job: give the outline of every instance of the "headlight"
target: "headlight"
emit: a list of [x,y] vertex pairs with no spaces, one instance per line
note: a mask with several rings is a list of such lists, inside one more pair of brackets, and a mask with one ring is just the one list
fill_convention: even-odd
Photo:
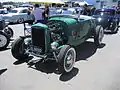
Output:
[[98,18],[99,23],[102,19],[103,18]]
[[24,41],[25,45],[26,45],[30,44],[31,40],[31,38],[26,38]]
[[51,42],[51,48],[54,50],[56,50],[59,45],[57,42],[53,42],[52,44]]

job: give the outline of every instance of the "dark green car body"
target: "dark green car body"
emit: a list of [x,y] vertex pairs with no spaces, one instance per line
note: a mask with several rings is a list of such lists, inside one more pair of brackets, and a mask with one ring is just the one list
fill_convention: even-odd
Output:
[[92,18],[92,17],[80,15],[78,18],[78,16],[68,15],[57,15],[49,17],[48,22],[45,24],[39,23],[32,25],[31,30],[31,36],[24,36],[17,39],[12,45],[13,45],[11,50],[12,54],[16,59],[21,60],[27,59],[30,54],[34,56],[42,58],[43,63],[44,62],[48,60],[55,60],[58,64],[58,71],[62,72],[69,72],[73,69],[75,61],[76,61],[76,46],[77,46],[84,42],[88,39],[92,37],[94,38],[94,41],[97,46],[99,46],[100,45],[104,34],[103,29],[101,26],[96,25],[96,19]]
[[88,39],[90,35],[92,35],[94,30],[95,30],[96,25],[95,21],[96,23],[96,19],[92,18],[93,17],[83,16],[81,14],[79,21],[78,18],[76,16],[72,16],[73,18],[62,16],[64,17],[60,16],[54,16],[49,19],[50,21],[54,23],[54,21],[58,21],[58,22],[60,21],[64,23],[60,26],[64,28],[65,35],[68,37],[68,42],[66,43],[72,45],[76,46],[82,43],[87,39]]
[[44,29],[46,33],[44,33],[45,35],[46,40],[45,40],[47,45],[46,46],[46,50],[47,48],[46,53],[49,50],[50,46],[50,37],[49,33],[50,29],[54,28],[61,32],[62,33],[64,33],[64,35],[67,39],[65,43],[63,44],[67,44],[70,45],[75,46],[79,45],[84,42],[93,35],[94,32],[96,27],[96,19],[92,18],[93,17],[85,16],[81,15],[79,21],[77,17],[77,16],[60,15],[55,15],[57,16],[51,16],[48,21],[47,25],[38,23],[38,24],[33,25],[32,27],[34,27],[38,26],[42,28],[44,28]]

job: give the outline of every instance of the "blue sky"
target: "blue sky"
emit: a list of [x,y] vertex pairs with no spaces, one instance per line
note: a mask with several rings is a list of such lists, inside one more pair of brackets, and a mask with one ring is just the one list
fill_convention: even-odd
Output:
[[96,0],[84,0],[90,4],[95,4],[96,2]]

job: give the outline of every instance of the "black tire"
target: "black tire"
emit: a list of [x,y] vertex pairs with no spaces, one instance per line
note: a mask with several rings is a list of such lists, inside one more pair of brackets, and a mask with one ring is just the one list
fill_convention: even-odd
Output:
[[25,44],[24,43],[24,39],[20,37],[14,41],[12,45],[11,52],[14,58],[15,58],[19,60],[23,60],[23,61],[28,58],[28,54],[25,53],[25,47],[24,49]]
[[114,21],[112,26],[111,33],[117,33],[118,29],[118,22],[116,21]]
[[[64,47],[60,51],[58,56],[58,70],[60,73],[64,73],[64,72],[70,72],[73,68],[74,67],[74,64],[76,59],[76,52],[74,48],[68,45],[64,45]],[[71,57],[69,57],[71,59],[71,58],[74,59],[72,60],[72,63],[70,59],[69,62],[71,65],[68,67],[68,70],[67,67],[65,65],[70,65],[66,62],[67,61],[66,58],[69,58],[66,56],[67,55]],[[70,56],[68,53],[70,53],[70,51],[72,51],[73,56]],[[74,56],[74,57],[73,57]]]
[[117,25],[119,28],[119,17],[117,20]]
[[0,31],[0,50],[3,50],[9,45],[10,41],[9,37],[8,37],[6,33],[5,35],[5,33]]
[[9,38],[13,37],[14,33],[12,29],[9,27],[5,29],[4,28],[4,32],[7,34]]
[[104,36],[104,30],[102,26],[101,25],[97,25],[96,30],[95,28],[94,41],[95,45],[99,47],[102,43],[102,40]]

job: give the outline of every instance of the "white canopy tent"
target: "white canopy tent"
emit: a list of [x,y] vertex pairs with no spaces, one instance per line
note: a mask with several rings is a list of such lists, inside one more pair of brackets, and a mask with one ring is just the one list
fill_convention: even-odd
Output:
[[85,5],[86,3],[87,5],[89,4],[85,1],[78,2],[80,1],[75,1],[75,3],[77,3],[81,6]]
[[26,0],[0,0],[0,2],[3,2],[1,3],[6,2],[26,2]]
[[53,3],[64,4],[64,2],[60,0],[27,0],[27,2],[31,2],[38,3]]

